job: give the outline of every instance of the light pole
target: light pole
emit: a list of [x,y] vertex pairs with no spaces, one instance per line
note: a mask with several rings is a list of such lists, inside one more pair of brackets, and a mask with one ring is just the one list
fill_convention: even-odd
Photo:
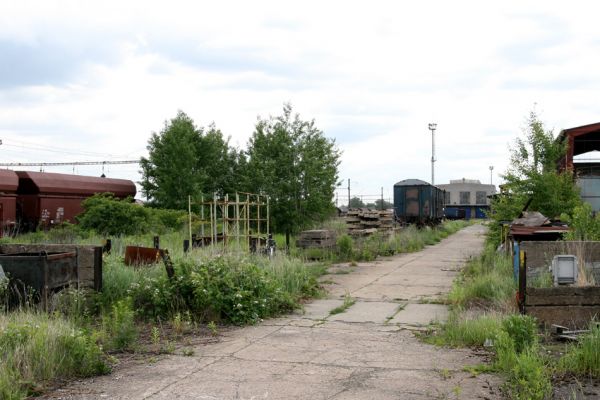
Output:
[[489,166],[490,174],[490,183],[492,186],[493,182],[493,177],[492,173],[493,173],[494,166]]
[[428,125],[428,129],[431,130],[432,136],[432,147],[431,168],[431,185],[433,186],[435,185],[434,176],[434,164],[436,160],[435,159],[435,142],[434,138],[435,134],[435,131],[437,127],[437,123],[429,123]]

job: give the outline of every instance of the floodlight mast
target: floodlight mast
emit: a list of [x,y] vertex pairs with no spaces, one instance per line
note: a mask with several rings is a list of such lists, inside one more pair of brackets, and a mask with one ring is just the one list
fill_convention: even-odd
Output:
[[432,137],[432,146],[431,167],[431,185],[434,186],[435,184],[435,179],[434,164],[436,160],[435,157],[435,131],[437,128],[437,123],[429,123],[428,128],[430,131],[431,129]]

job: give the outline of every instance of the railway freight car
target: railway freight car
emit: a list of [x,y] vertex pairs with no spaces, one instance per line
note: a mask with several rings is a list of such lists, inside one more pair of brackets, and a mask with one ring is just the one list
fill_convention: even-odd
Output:
[[445,191],[424,181],[416,179],[408,179],[399,182],[394,185],[394,204],[395,218],[401,223],[412,223],[420,225],[430,225],[439,223],[442,219],[444,215],[444,201]]
[[0,170],[0,219],[1,223],[0,232],[1,237],[5,231],[11,231],[16,224],[16,205],[18,182],[18,176],[13,170]]
[[87,198],[98,193],[113,193],[118,199],[136,195],[136,189],[135,184],[129,180],[63,174],[26,171],[16,171],[19,181],[17,193],[17,217],[22,230],[33,230],[40,226],[50,226],[65,222],[76,222],[75,217],[83,211],[81,203]]

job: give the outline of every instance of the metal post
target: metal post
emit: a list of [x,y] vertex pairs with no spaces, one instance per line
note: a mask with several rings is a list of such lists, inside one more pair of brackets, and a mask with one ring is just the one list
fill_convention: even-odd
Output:
[[201,222],[202,220],[201,227],[201,235],[204,239],[205,235],[205,231],[204,227],[205,223],[204,201],[204,197],[202,194],[201,199]]
[[384,199],[383,195],[384,197],[383,187],[381,187],[381,209],[383,212],[384,208]]
[[159,249],[160,247],[160,240],[159,236],[154,236],[153,239],[153,246],[155,249]]
[[524,251],[520,250],[520,258],[519,281],[519,293],[518,297],[519,303],[519,309],[521,314],[525,313],[526,286],[526,272],[527,266],[526,259],[526,255]]
[[192,223],[191,204],[191,196],[188,196],[188,212],[189,234],[189,240],[191,244],[192,242]]
[[348,189],[347,187],[348,191],[348,210],[350,207],[351,194],[350,183],[350,179],[348,179]]
[[240,248],[240,218],[239,197],[239,193],[236,192],[235,216],[236,224],[236,233],[238,249]]
[[267,237],[270,233],[270,198],[271,197],[267,196]]
[[430,131],[431,129],[432,137],[432,147],[431,168],[431,185],[434,186],[435,184],[435,180],[434,176],[435,176],[434,170],[435,156],[435,131],[437,127],[437,123],[429,123],[428,128]]

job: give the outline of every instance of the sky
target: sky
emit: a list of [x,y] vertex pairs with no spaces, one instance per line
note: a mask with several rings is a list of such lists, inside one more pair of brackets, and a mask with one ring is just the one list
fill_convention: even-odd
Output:
[[[385,198],[391,198],[393,183],[410,178],[431,181],[432,136],[427,124],[436,123],[435,184],[465,177],[498,184],[509,163],[509,146],[523,131],[525,120],[533,109],[548,129],[559,130],[600,122],[600,28],[597,2],[519,1],[266,1],[16,1],[0,0],[0,162],[52,162],[134,160],[146,155],[147,140],[181,109],[201,127],[214,123],[237,148],[245,148],[258,118],[279,115],[286,102],[304,119],[311,119],[341,150],[339,202],[346,202],[348,178],[353,195],[378,196],[383,188]],[[45,171],[141,180],[138,165],[45,167]]]

